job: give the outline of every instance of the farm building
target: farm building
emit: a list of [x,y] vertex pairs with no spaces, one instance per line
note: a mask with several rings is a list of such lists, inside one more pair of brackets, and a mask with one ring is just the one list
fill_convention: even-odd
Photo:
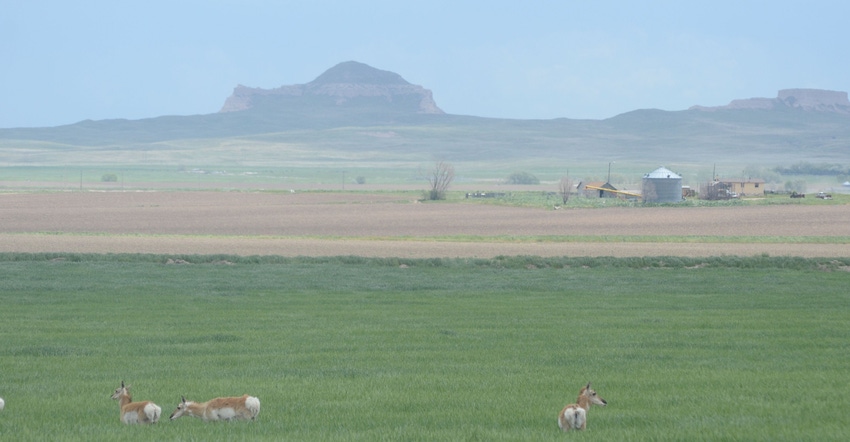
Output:
[[594,197],[603,198],[613,198],[617,197],[616,188],[608,182],[603,182],[599,181],[597,182],[579,183],[577,191],[584,192],[585,196],[590,198]]
[[749,178],[747,179],[718,179],[717,181],[724,184],[731,193],[740,196],[764,196],[764,189],[765,181],[762,179],[753,179]]
[[659,168],[643,176],[642,193],[644,202],[664,203],[671,202],[680,202],[683,200],[682,185],[682,177],[675,173],[664,167]]
[[726,200],[732,198],[733,194],[726,183],[718,181],[709,181],[711,182],[704,183],[700,185],[699,198],[705,200]]

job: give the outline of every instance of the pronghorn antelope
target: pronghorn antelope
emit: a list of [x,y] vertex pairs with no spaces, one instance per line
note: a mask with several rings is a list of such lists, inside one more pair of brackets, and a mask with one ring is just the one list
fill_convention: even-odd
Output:
[[120,387],[116,389],[111,398],[119,400],[120,414],[120,421],[126,424],[147,423],[155,423],[159,420],[161,413],[161,408],[151,401],[133,402],[129,392],[130,386],[125,386],[123,380]]
[[567,405],[563,408],[558,417],[558,423],[560,428],[564,431],[568,431],[572,429],[583,430],[586,428],[587,418],[587,412],[592,404],[603,406],[607,405],[607,401],[602,398],[591,388],[591,384],[589,383],[580,390],[576,403]]
[[229,397],[217,398],[201,403],[187,401],[183,396],[175,411],[171,414],[170,419],[174,420],[185,414],[191,416],[207,421],[255,420],[260,411],[260,402],[258,398],[246,394],[240,397]]

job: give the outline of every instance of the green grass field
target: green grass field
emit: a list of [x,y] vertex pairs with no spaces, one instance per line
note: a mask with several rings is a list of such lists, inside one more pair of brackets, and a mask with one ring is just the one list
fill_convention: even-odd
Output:
[[[490,260],[409,260],[346,258],[181,257],[191,264],[165,265],[167,257],[140,255],[86,255],[61,258],[52,255],[0,255],[0,393],[7,405],[0,415],[0,440],[565,440],[844,440],[850,433],[850,291],[849,259],[828,261],[781,258],[652,259],[506,258]],[[188,417],[167,421],[182,394],[195,401],[246,393],[260,397],[262,408],[257,422],[205,423]],[[556,415],[589,380],[610,405],[591,409],[586,433],[565,435],[557,429]],[[163,420],[154,426],[126,426],[118,422],[118,405],[108,397],[122,380],[132,385],[134,400],[153,400],[163,408]]]
[[[187,161],[178,158],[163,165],[154,164],[114,163],[69,164],[62,166],[10,166],[0,163],[0,181],[8,191],[56,189],[69,190],[196,189],[295,189],[302,191],[316,187],[341,191],[357,191],[365,187],[357,183],[387,187],[389,191],[400,186],[421,186],[422,191],[429,189],[426,177],[435,165],[430,159],[408,159],[395,161],[363,160],[324,163],[315,161],[311,165],[243,164],[237,160],[226,162],[207,162]],[[550,207],[560,202],[558,183],[562,177],[569,176],[575,184],[595,180],[606,180],[606,161],[562,164],[547,157],[541,160],[490,160],[483,162],[478,159],[452,162],[457,175],[449,189],[452,198],[462,199],[471,189],[504,192],[500,188],[512,173],[527,172],[537,177],[542,184],[525,186],[529,191],[507,191],[508,195],[500,200],[504,203],[528,205],[542,203]],[[845,190],[841,185],[846,176],[780,175],[781,183],[767,183],[767,189],[783,190],[782,181],[801,181],[807,184],[809,195],[822,190],[831,193],[838,199]],[[640,190],[643,174],[658,168],[658,163],[631,162],[620,164],[610,176],[612,184],[619,189]],[[668,163],[667,167],[683,175],[683,183],[697,189],[712,176],[712,167],[697,163]],[[737,176],[745,165],[736,163],[721,168],[729,176]],[[780,199],[785,202],[816,204],[825,201],[808,199],[788,201],[788,195],[781,195]],[[103,182],[104,175],[114,175],[116,182]],[[575,194],[570,205],[576,206]],[[606,198],[608,205],[616,202]],[[726,201],[727,205],[741,201]],[[583,207],[593,203],[586,201]]]

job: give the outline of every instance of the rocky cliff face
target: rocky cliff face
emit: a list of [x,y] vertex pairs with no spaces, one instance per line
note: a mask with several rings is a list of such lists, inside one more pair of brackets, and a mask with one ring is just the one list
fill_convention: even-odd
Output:
[[729,109],[755,109],[768,110],[784,108],[795,108],[807,111],[830,112],[850,114],[850,103],[847,92],[812,89],[786,89],[779,91],[777,98],[755,98],[734,100],[727,105],[714,107],[694,106],[689,109],[696,110],[711,111]]
[[333,98],[336,105],[340,106],[359,98],[376,98],[384,100],[388,103],[397,102],[409,102],[416,103],[411,112],[427,114],[441,114],[445,113],[435,104],[431,91],[420,86],[411,84],[395,73],[376,69],[362,63],[350,61],[336,65],[308,84],[283,86],[275,89],[252,88],[240,85],[235,88],[233,93],[225,102],[220,112],[232,112],[246,110],[252,108],[257,98],[316,96]]

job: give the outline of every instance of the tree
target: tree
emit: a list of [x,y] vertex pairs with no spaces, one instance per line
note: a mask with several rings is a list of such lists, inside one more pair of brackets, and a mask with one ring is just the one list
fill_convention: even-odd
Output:
[[432,170],[426,178],[430,187],[428,197],[429,200],[438,200],[445,199],[447,190],[454,178],[455,174],[453,166],[451,164],[444,161],[437,162]]
[[786,191],[789,191],[801,193],[807,192],[806,191],[807,186],[805,180],[787,180],[784,186]]
[[572,181],[569,177],[564,176],[560,178],[559,185],[559,192],[562,198],[563,204],[567,204],[569,200],[571,191],[573,186]]
[[532,174],[527,172],[518,172],[510,175],[506,181],[507,184],[531,185],[535,185],[540,183],[538,178]]

